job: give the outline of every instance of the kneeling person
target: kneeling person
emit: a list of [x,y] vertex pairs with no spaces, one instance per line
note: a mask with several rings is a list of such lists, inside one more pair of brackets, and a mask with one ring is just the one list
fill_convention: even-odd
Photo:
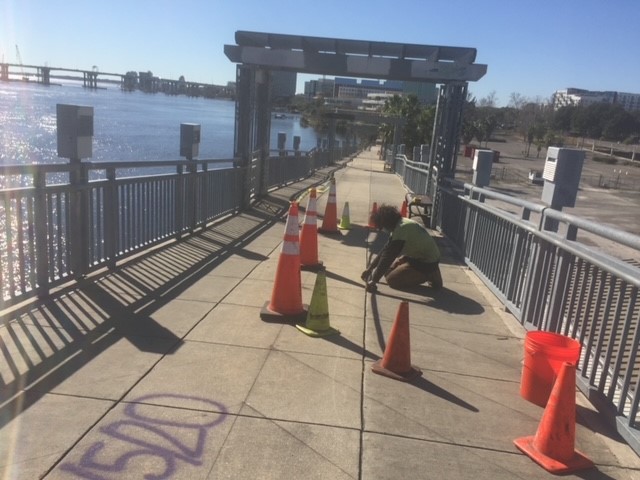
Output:
[[440,289],[443,285],[441,274],[439,269],[440,253],[435,241],[424,227],[415,221],[402,217],[395,207],[384,205],[373,215],[372,220],[377,229],[381,229],[391,233],[390,237],[387,243],[362,274],[361,278],[367,283],[367,291],[375,291],[377,282],[384,276],[389,286],[395,289],[403,289],[429,282],[434,289]]

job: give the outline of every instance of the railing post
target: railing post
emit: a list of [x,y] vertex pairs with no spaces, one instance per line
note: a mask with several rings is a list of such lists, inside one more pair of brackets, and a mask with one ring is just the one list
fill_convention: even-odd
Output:
[[117,254],[117,246],[119,234],[119,203],[116,179],[116,171],[114,167],[109,167],[106,172],[107,178],[107,186],[105,190],[104,219],[105,217],[105,253],[108,267],[113,270],[116,266]]
[[[558,255],[558,261],[554,278],[553,288],[550,294],[549,308],[547,312],[547,318],[545,324],[545,330],[553,332],[560,333],[563,321],[560,317],[562,313],[562,308],[567,297],[566,292],[570,285],[570,281],[569,272],[572,265],[572,256],[566,250],[561,250]],[[570,224],[568,226],[565,238],[569,241],[576,241],[578,230],[576,226]]]
[[177,165],[177,175],[175,189],[175,233],[176,239],[180,239],[184,225],[184,184],[183,165]]
[[187,226],[190,233],[193,233],[196,227],[197,215],[196,216],[197,198],[197,165],[195,161],[189,159],[189,163],[187,167],[187,178],[185,179],[187,187],[185,200],[187,208],[186,210],[187,222]]
[[259,153],[259,159],[260,159],[258,163],[260,171],[259,176],[260,180],[259,191],[260,196],[266,195],[270,186],[271,164],[269,152],[269,148],[262,148]]
[[38,297],[43,298],[47,296],[49,292],[49,268],[47,223],[46,196],[46,174],[40,170],[36,170],[33,180],[35,189],[34,208],[36,260],[36,276]]
[[209,198],[209,183],[208,164],[203,161],[202,168],[200,187],[198,191],[199,195],[196,201],[199,201],[201,208],[201,217],[199,226],[204,227],[207,223],[209,217],[210,207],[208,202]]
[[71,191],[70,198],[70,230],[71,236],[69,240],[71,264],[73,274],[76,279],[83,277],[87,273],[88,269],[89,229],[89,213],[87,185],[88,185],[88,175],[86,167],[82,164],[80,159],[71,159],[70,180]]

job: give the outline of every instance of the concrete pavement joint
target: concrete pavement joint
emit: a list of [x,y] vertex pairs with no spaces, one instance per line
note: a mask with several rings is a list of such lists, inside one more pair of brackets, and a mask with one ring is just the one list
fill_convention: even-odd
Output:
[[366,433],[370,433],[387,437],[398,438],[415,441],[449,446],[466,448],[474,450],[486,451],[521,456],[520,452],[513,450],[508,450],[463,443],[458,443],[447,440],[442,440],[430,439],[406,435],[396,434],[379,431],[367,430]]
[[[89,433],[96,425],[106,418],[106,416],[122,403],[128,394],[147,377],[150,373],[179,343],[184,342],[186,338],[220,302],[230,294],[238,286],[236,285],[233,289],[224,296],[220,301],[213,305],[211,309],[204,313],[198,321],[189,329],[184,334],[172,347],[168,349],[168,352],[161,355],[127,390],[123,393],[119,399],[115,400],[111,406],[105,411],[103,415],[99,416],[94,423],[89,426],[70,446],[51,466],[45,473],[45,477],[54,469],[63,462],[65,458]],[[249,272],[242,278],[246,279],[251,272],[259,265],[259,263]],[[204,269],[204,265],[191,274],[192,275]],[[214,260],[209,260],[208,264]]]
[[430,372],[436,374],[443,374],[462,377],[478,379],[483,380],[489,380],[499,382],[510,383],[514,383],[518,384],[521,382],[518,380],[511,380],[502,378],[490,377],[478,375],[473,375],[465,373],[449,371],[445,370],[429,369],[428,367],[419,366],[423,372]]
[[282,427],[279,423],[296,424],[327,427],[330,428],[336,428],[346,430],[357,430],[353,428],[333,425],[299,421],[294,421],[269,417],[263,414],[256,408],[245,402],[245,404],[260,415],[235,414],[235,416],[269,421],[273,425],[284,433],[309,449],[338,469],[348,475],[350,475],[346,471],[319,451],[315,449],[291,432]]
[[[494,333],[487,333],[479,331],[467,330],[463,330],[451,327],[445,327],[437,325],[418,325],[412,324],[412,330],[420,331],[424,333],[428,333],[433,330],[439,330],[448,332],[453,331],[457,333],[464,333],[468,334],[484,336],[489,337],[496,337],[497,340],[521,340],[521,337],[514,335],[498,335]],[[389,323],[393,323],[390,320]]]

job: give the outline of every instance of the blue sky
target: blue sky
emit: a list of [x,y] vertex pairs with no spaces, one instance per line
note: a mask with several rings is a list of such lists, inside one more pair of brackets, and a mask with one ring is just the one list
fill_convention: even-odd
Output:
[[[640,93],[640,3],[636,0],[441,0],[335,1],[306,2],[283,0],[110,0],[0,0],[0,60],[16,63],[16,44],[25,64],[90,69],[95,65],[104,72],[123,73],[130,70],[151,71],[160,77],[177,78],[182,74],[188,80],[206,83],[224,84],[235,79],[235,66],[223,54],[223,44],[234,44],[234,31],[241,30],[391,42],[470,47],[477,48],[476,62],[489,65],[487,75],[468,88],[479,100],[495,91],[499,106],[507,106],[512,91],[533,100],[547,100],[555,90],[570,87]],[[299,88],[308,77],[302,77],[298,82]]]

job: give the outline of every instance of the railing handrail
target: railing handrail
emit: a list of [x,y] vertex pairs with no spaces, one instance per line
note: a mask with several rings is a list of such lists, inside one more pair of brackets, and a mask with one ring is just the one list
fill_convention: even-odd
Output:
[[[190,234],[221,216],[242,210],[273,188],[297,181],[328,165],[333,152],[313,150],[311,154],[270,157],[260,150],[255,150],[247,164],[239,159],[205,159],[138,162],[75,162],[55,164],[0,166],[0,176],[20,176],[18,186],[0,189],[0,309],[37,295],[46,296],[50,289],[72,278],[79,278],[93,270],[106,266],[113,267],[116,262],[160,242]],[[349,154],[355,149],[343,148],[342,153]],[[212,164],[222,168],[209,168]]]
[[0,165],[0,176],[11,175],[32,175],[36,172],[53,173],[67,172],[81,168],[92,170],[119,169],[140,169],[160,167],[203,165],[229,163],[233,164],[239,160],[236,158],[227,158],[223,159],[204,159],[180,160],[128,161],[123,162],[111,161],[84,161],[75,163],[33,164],[20,164]]
[[[430,226],[441,230],[457,248],[467,264],[515,317],[528,329],[540,329],[568,335],[582,343],[582,354],[578,364],[577,385],[599,409],[616,412],[617,429],[633,449],[640,454],[640,430],[637,426],[640,419],[640,358],[638,322],[640,318],[640,262],[613,257],[628,249],[640,255],[640,236],[543,205],[450,178],[441,179],[436,172],[416,168],[401,154],[392,158],[394,170],[408,189],[415,193],[425,193],[430,186],[434,200]],[[598,236],[608,244],[615,243],[611,253],[583,242],[578,232]]]

